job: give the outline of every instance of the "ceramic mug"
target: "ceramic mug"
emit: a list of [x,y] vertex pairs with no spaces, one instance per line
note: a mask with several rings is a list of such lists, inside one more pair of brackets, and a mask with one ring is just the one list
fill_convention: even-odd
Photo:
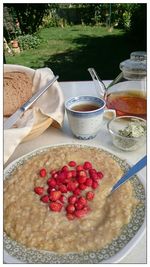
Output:
[[74,136],[75,136],[79,139],[85,140],[94,138],[96,136],[100,129],[102,125],[103,117],[104,113],[110,113],[110,111],[115,118],[116,114],[115,110],[109,109],[105,109],[106,103],[104,99],[98,97],[85,95],[81,95],[83,96],[78,96],[70,98],[65,101],[65,108],[67,113],[69,125]]

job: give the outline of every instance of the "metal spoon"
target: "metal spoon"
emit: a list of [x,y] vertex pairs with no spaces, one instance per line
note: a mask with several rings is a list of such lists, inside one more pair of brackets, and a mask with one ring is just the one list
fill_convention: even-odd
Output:
[[131,178],[132,178],[133,174],[134,175],[142,169],[147,165],[147,156],[145,156],[133,166],[121,177],[122,178],[118,180],[112,188],[111,192],[110,193],[110,194],[114,192],[116,190],[123,184]]
[[98,75],[94,68],[88,68],[88,70],[92,78],[96,89],[99,96],[100,95],[102,97],[104,97],[106,91],[106,87],[105,85]]
[[94,84],[98,94],[99,95],[102,97],[104,96],[108,88],[112,86],[118,82],[123,77],[123,73],[121,72],[114,80],[110,82],[110,84],[106,87],[104,83],[97,73],[94,68],[88,68],[88,70],[94,82]]

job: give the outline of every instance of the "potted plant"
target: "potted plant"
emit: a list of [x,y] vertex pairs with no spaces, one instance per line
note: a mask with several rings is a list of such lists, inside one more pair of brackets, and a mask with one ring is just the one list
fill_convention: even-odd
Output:
[[12,47],[14,48],[18,48],[19,46],[18,41],[15,39],[11,41]]

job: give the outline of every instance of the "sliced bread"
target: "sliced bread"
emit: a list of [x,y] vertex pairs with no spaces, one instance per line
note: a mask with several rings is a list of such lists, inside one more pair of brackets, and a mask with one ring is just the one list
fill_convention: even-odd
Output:
[[19,72],[15,71],[17,72],[5,72],[4,75],[4,116],[10,116],[29,99],[32,95],[32,82],[31,78],[25,73],[23,72]]

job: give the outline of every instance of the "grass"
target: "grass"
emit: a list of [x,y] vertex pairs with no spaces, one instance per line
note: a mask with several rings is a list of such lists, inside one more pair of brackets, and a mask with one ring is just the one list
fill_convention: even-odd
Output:
[[136,42],[132,37],[132,41],[122,30],[114,29],[111,31],[104,27],[96,26],[86,26],[78,25],[76,26],[67,26],[64,28],[57,28],[53,27],[40,30],[39,35],[41,39],[41,45],[35,49],[31,49],[27,51],[22,51],[21,53],[14,56],[6,55],[6,60],[7,64],[17,64],[26,66],[34,69],[48,67],[52,69],[54,73],[59,75],[59,81],[80,80],[87,80],[92,79],[87,71],[87,67],[94,67],[102,79],[114,79],[118,75],[120,62],[129,57],[130,53],[137,50],[146,50],[143,40],[140,42]]

